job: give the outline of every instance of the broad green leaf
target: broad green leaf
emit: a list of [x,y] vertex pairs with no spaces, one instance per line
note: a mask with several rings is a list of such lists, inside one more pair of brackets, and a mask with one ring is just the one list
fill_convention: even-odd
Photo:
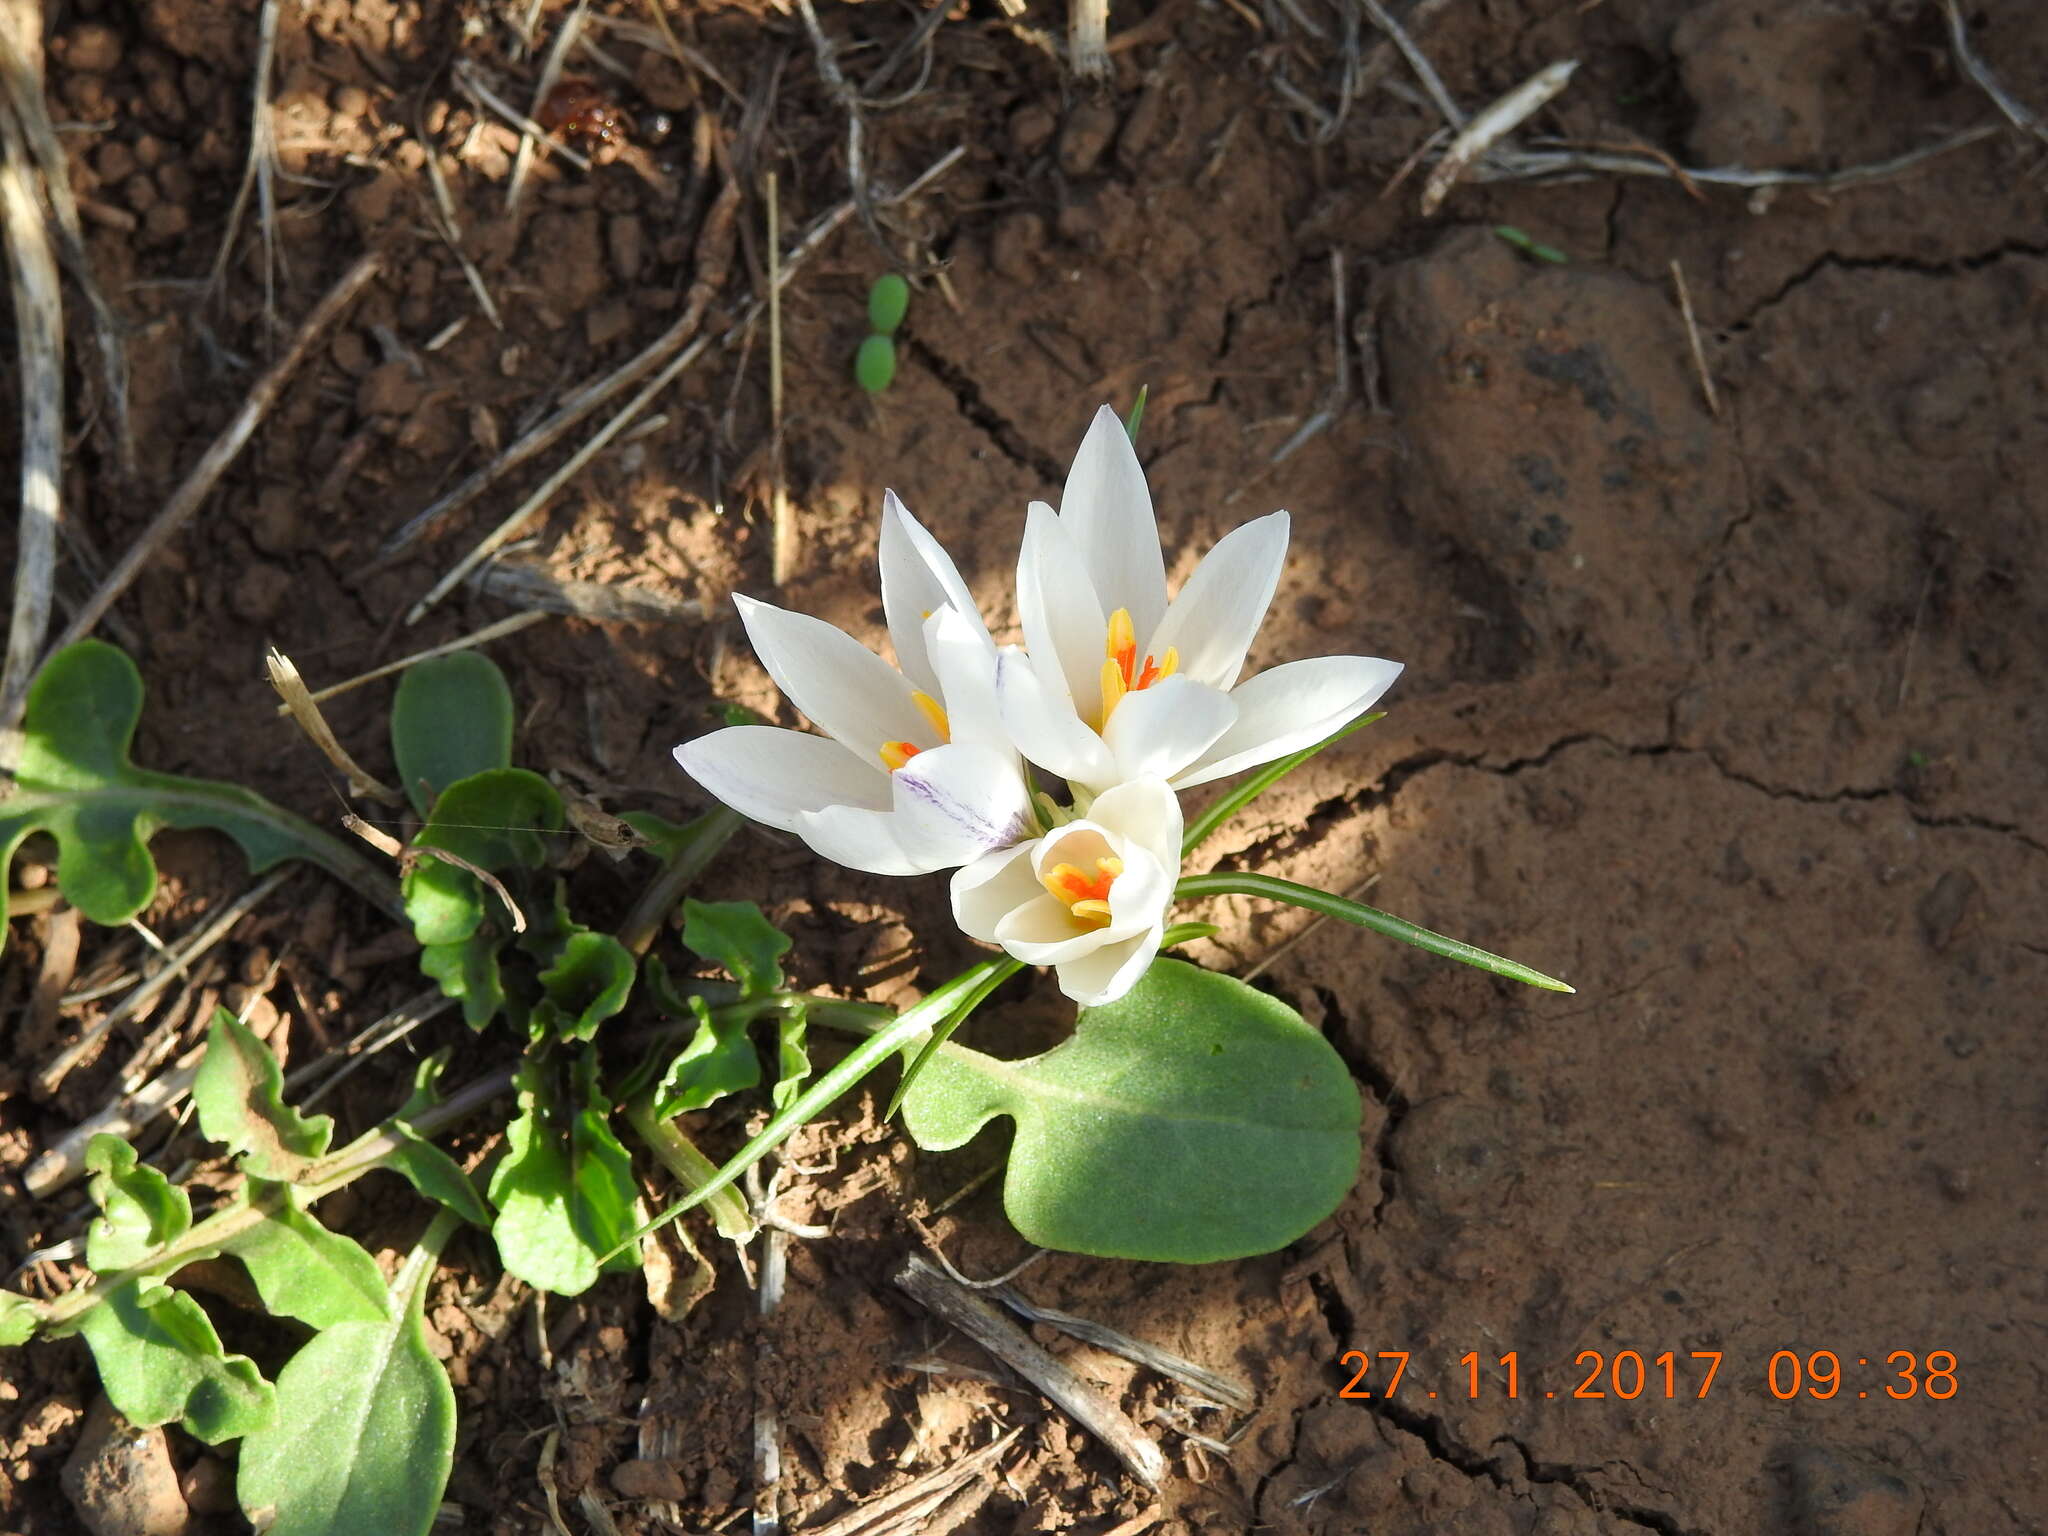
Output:
[[203,1134],[243,1157],[244,1170],[263,1179],[291,1180],[304,1170],[307,1163],[326,1152],[334,1128],[331,1116],[303,1116],[283,1102],[281,1070],[267,1046],[223,1008],[217,1008],[208,1033],[207,1047],[193,1084],[192,1095]]
[[466,1023],[473,1029],[480,1029],[505,1008],[506,999],[497,955],[501,939],[490,931],[480,930],[461,940],[423,946],[419,963],[423,974],[437,982],[444,996],[460,1000]]
[[[538,1288],[563,1295],[581,1294],[607,1269],[632,1269],[635,1256],[619,1248],[632,1236],[635,1192],[628,1155],[608,1124],[610,1106],[596,1083],[596,1056],[586,1051],[576,1072],[578,1104],[562,1105],[541,1064],[530,1059],[520,1071],[520,1113],[506,1130],[506,1154],[493,1173],[489,1194],[499,1213],[492,1228],[505,1269]],[[623,1262],[605,1263],[608,1254]]]
[[495,1219],[472,1180],[453,1157],[412,1130],[408,1124],[398,1120],[390,1127],[402,1144],[380,1159],[379,1165],[394,1170],[409,1181],[417,1192],[481,1228],[489,1231]]
[[390,721],[393,752],[403,787],[422,818],[428,817],[439,795],[457,781],[485,771],[510,767],[514,714],[512,695],[501,670],[480,652],[470,650],[420,661],[405,669],[394,697]]
[[[289,859],[303,859],[323,867],[389,911],[397,910],[391,882],[366,856],[321,829],[238,786],[137,769],[128,754],[142,709],[143,684],[134,663],[115,646],[87,639],[62,650],[44,666],[29,694],[23,723],[24,741],[14,793],[0,801],[0,877],[4,876],[19,845],[35,831],[48,832],[58,844],[58,885],[63,895],[93,923],[112,926],[127,922],[149,904],[158,878],[146,844],[158,829],[208,827],[227,833],[239,844],[255,873]],[[0,878],[0,941],[4,941],[6,879]]]
[[42,1323],[42,1313],[34,1302],[13,1292],[0,1290],[0,1347],[14,1347],[25,1343],[36,1334]]
[[753,902],[708,902],[686,899],[683,944],[700,957],[724,968],[741,984],[743,995],[752,996],[778,989],[784,982],[779,960],[792,947],[790,938],[773,927]]
[[[545,779],[524,769],[503,768],[483,771],[449,785],[435,802],[433,813],[415,841],[421,846],[442,848],[498,876],[543,866],[547,851],[546,835],[564,827],[564,812],[559,794]],[[510,921],[498,898],[467,870],[428,856],[415,861],[402,882],[406,911],[422,946],[450,944],[473,936],[491,918],[509,931]]]
[[210,1320],[192,1297],[152,1279],[138,1278],[110,1288],[101,1303],[82,1315],[75,1326],[93,1353],[104,1389],[116,1408],[137,1427],[148,1428],[175,1421],[207,1444],[217,1444],[259,1431],[273,1421],[275,1391],[245,1356],[226,1354]]
[[283,1102],[281,1069],[267,1046],[224,1008],[216,1008],[208,1033],[207,1047],[193,1084],[192,1095],[204,1135],[242,1156],[246,1171],[270,1179],[291,1179],[327,1150],[334,1125],[331,1116],[304,1116]]
[[117,1136],[101,1133],[91,1138],[86,1157],[90,1194],[102,1213],[87,1229],[86,1263],[98,1274],[108,1274],[132,1267],[190,1229],[192,1218],[189,1196],[156,1169],[139,1163],[133,1146]]
[[761,1078],[761,1063],[743,1019],[718,1019],[699,996],[686,1000],[700,1026],[670,1064],[652,1095],[656,1115],[664,1120],[683,1112],[703,1108],[735,1092],[756,1086]]
[[[273,1213],[222,1244],[221,1251],[241,1261],[270,1313],[291,1317],[317,1330],[348,1322],[380,1322],[386,1318],[386,1283],[372,1256],[352,1239],[329,1230],[296,1204],[289,1187],[277,1191],[281,1199]],[[253,1180],[244,1198],[260,1197],[267,1190],[263,1180]]]
[[770,1095],[776,1110],[786,1108],[800,1090],[810,1071],[810,1063],[806,1047],[807,1015],[803,1004],[799,1003],[777,1016],[778,1077]]
[[603,1021],[617,1014],[627,1003],[637,970],[631,955],[613,936],[588,930],[572,933],[561,946],[558,957],[539,976],[544,998],[535,1011],[535,1025],[554,1037],[567,1040],[589,1040]]
[[245,1513],[266,1536],[426,1536],[434,1523],[452,1465],[456,1423],[454,1396],[444,1369],[429,1347],[422,1316],[429,1264],[417,1253],[401,1273],[381,1321],[342,1322],[318,1334],[286,1364],[277,1381],[277,1415],[269,1428],[248,1435],[240,1451],[236,1493]]
[[445,1046],[419,1061],[415,1068],[413,1092],[387,1125],[400,1144],[382,1156],[378,1165],[392,1169],[412,1183],[416,1191],[478,1227],[488,1230],[494,1218],[474,1183],[452,1156],[415,1132],[409,1122],[442,1101],[437,1084],[451,1053]]
[[1014,1117],[1016,1129],[1005,1181],[1005,1209],[1021,1235],[1042,1246],[1104,1257],[1201,1263],[1269,1252],[1295,1239],[1332,1212],[1357,1178],[1361,1102],[1347,1069],[1324,1038],[1288,1007],[1234,979],[1161,958],[1128,996],[1108,1006],[1082,1010],[1074,1036],[1040,1057],[1005,1062],[950,1043],[937,1053],[904,1100],[905,1123],[920,1146],[933,1151],[961,1146],[998,1114]]

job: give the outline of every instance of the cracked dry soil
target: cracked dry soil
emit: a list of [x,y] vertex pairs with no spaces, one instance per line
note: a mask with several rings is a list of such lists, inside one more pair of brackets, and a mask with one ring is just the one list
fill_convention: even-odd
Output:
[[[1154,1533],[1965,1533],[2042,1531],[2044,983],[2048,983],[2048,605],[2048,265],[2039,149],[2003,134],[1882,185],[1757,199],[1654,182],[1462,187],[1434,223],[1380,189],[1434,122],[1395,93],[1361,95],[1322,145],[1274,79],[1336,111],[1331,55],[1281,8],[1117,6],[1114,28],[1145,27],[1101,94],[1077,91],[987,9],[941,26],[922,91],[869,121],[873,175],[896,187],[959,142],[967,159],[891,219],[888,257],[852,222],[788,292],[786,465],[804,540],[785,599],[881,643],[872,526],[886,484],[953,548],[1000,631],[1025,500],[1048,494],[1093,406],[1151,388],[1142,440],[1177,580],[1229,526],[1284,505],[1297,546],[1253,664],[1348,649],[1407,661],[1388,719],[1288,782],[1221,839],[1225,858],[1342,890],[1573,980],[1577,997],[1542,997],[1358,934],[1317,928],[1263,972],[1338,1044],[1367,1104],[1362,1179],[1337,1215],[1285,1254],[1196,1270],[1048,1257],[1026,1292],[1250,1380],[1261,1402],[1226,1461],[1162,1426],[1175,1392],[1094,1348],[1049,1341],[1165,1442],[1175,1468]],[[317,684],[501,614],[469,593],[402,633],[394,619],[508,503],[501,494],[381,567],[375,547],[553,395],[623,360],[672,319],[722,167],[779,171],[786,231],[845,196],[844,127],[795,21],[746,8],[674,7],[673,22],[756,112],[608,29],[634,136],[588,174],[543,162],[517,215],[505,212],[513,141],[449,84],[455,54],[526,81],[496,5],[315,0],[283,8],[277,69],[284,327],[368,244],[389,268],[296,380],[199,519],[115,610],[151,688],[140,761],[245,782],[311,815],[339,815],[320,763],[272,714],[260,646],[276,642]],[[624,1533],[725,1528],[749,1503],[755,1377],[787,1426],[783,1515],[798,1530],[982,1443],[990,1421],[1029,1426],[1007,1469],[931,1530],[1129,1532],[1151,1502],[1072,1428],[905,1307],[883,1278],[922,1227],[970,1274],[1023,1256],[988,1187],[940,1212],[996,1150],[918,1157],[862,1097],[802,1137],[787,1213],[833,1232],[794,1248],[787,1304],[761,1323],[734,1263],[687,1321],[664,1322],[623,1279],[535,1317],[479,1247],[457,1244],[428,1309],[460,1394],[460,1529],[542,1530],[541,1443],[566,1504],[591,1491]],[[269,335],[253,253],[218,302],[197,296],[240,177],[256,0],[56,0],[48,79],[100,279],[130,323],[140,470],[120,478],[89,367],[74,366],[68,593],[128,540],[238,404]],[[769,590],[764,335],[682,375],[656,429],[597,462],[534,523],[530,562],[706,604],[706,624],[545,623],[496,646],[522,707],[521,756],[606,801],[678,814],[697,803],[666,755],[720,696],[786,717],[728,617],[728,592]],[[1932,4],[1500,0],[1443,8],[1422,40],[1468,108],[1561,56],[1583,64],[1539,126],[1580,139],[1649,142],[1694,163],[1832,168],[1892,156],[1994,115],[1958,71]],[[803,981],[894,1002],[963,962],[938,883],[876,881],[753,836],[708,872],[707,895],[762,895],[797,938]],[[208,984],[231,1001],[276,958],[290,1052],[317,1051],[417,987],[411,960],[370,913],[305,875],[236,930]],[[133,1021],[52,1096],[33,1072],[93,1011],[56,1015],[29,995],[58,935],[47,916],[15,923],[0,984],[0,1225],[10,1262],[75,1228],[74,1192],[33,1203],[13,1181],[36,1150],[103,1101],[147,1024]],[[95,1392],[82,1347],[59,1342],[0,1357],[0,1532],[79,1530],[59,1481]],[[914,299],[896,387],[871,406],[847,382],[866,282],[888,262],[947,270]],[[181,933],[245,885],[235,857],[207,838],[164,836],[156,932]],[[1973,43],[2020,97],[2048,108],[2048,19],[2028,0],[1966,5]],[[1355,373],[1333,426],[1271,462],[1329,389],[1333,248],[1348,262]],[[1206,964],[1247,969],[1302,933],[1302,916],[1222,902]],[[402,1249],[420,1221],[408,1194],[368,1181],[322,1209],[375,1248]],[[860,79],[913,22],[886,7],[822,10]],[[431,153],[505,328],[489,325],[428,216]],[[975,1024],[982,1044],[1041,1044],[1057,1010],[1035,981]],[[349,1131],[397,1103],[407,1063],[391,1052],[331,1102]],[[200,1530],[231,1531],[214,1458],[173,1434]],[[371,688],[334,701],[336,730],[377,769],[385,697]],[[1668,277],[1675,257],[1689,279],[1722,409],[1705,407]],[[1838,1393],[1773,1397],[1777,1352],[1840,1357]],[[600,916],[629,900],[631,873],[590,860],[576,891]],[[759,198],[719,304],[762,290]],[[229,1335],[272,1365],[291,1344],[209,1297]],[[1505,222],[1569,255],[1533,265],[1489,232]],[[1893,1352],[1915,1355],[1922,1391],[1893,1400]],[[714,1150],[744,1134],[739,1109],[699,1127]],[[85,972],[132,940],[87,931]],[[450,1027],[460,1076],[492,1055]]]

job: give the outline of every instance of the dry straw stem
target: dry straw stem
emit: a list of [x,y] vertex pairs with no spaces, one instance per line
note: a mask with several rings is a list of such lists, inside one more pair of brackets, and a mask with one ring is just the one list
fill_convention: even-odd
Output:
[[1102,80],[1108,75],[1110,64],[1107,42],[1108,0],[1069,0],[1068,62],[1075,77],[1084,80]]
[[1976,54],[1969,44],[1966,23],[1956,0],[1943,0],[1952,46],[1961,67],[1970,78],[1993,102],[2014,126],[2048,143],[2048,127],[2038,115],[2011,95],[1989,68]]
[[0,218],[4,218],[20,366],[22,423],[20,524],[12,610],[4,661],[0,668],[0,770],[12,771],[19,763],[23,744],[18,728],[49,624],[53,600],[60,511],[64,407],[63,374],[64,324],[57,268],[41,206],[34,191],[26,142],[12,114],[0,106],[0,128],[4,128],[5,160],[0,163]]
[[978,1294],[952,1280],[919,1255],[908,1255],[892,1275],[892,1282],[944,1322],[959,1330],[1026,1380],[1104,1444],[1138,1479],[1157,1489],[1167,1471],[1164,1453],[1121,1410],[1040,1346]]
[[704,604],[694,599],[676,600],[639,588],[557,577],[539,567],[521,563],[491,562],[470,579],[474,588],[526,611],[514,617],[529,622],[553,614],[603,621],[635,624],[701,622],[705,616]]
[[73,618],[54,648],[59,650],[88,634],[144,567],[196,511],[230,463],[237,456],[317,340],[380,269],[380,260],[373,252],[358,259],[314,309],[283,354],[253,386],[239,411],[184,481]]
[[1529,149],[1498,149],[1470,169],[1470,178],[1477,181],[1564,180],[1600,175],[1626,175],[1747,189],[1806,187],[1825,193],[1890,180],[1936,158],[2005,131],[1994,125],[1981,125],[1893,158],[1834,171],[1754,170],[1743,167],[1693,168],[1679,166],[1668,158],[1581,148],[1566,140],[1534,139]]
[[1681,262],[1674,257],[1670,264],[1675,289],[1687,333],[1691,353],[1703,391],[1704,397],[1711,413],[1717,417],[1720,413],[1717,391],[1714,385]]
[[873,1497],[826,1524],[809,1529],[804,1536],[906,1536],[924,1529],[929,1518],[952,1493],[971,1481],[990,1477],[997,1464],[1023,1432],[1021,1428],[1013,1428],[996,1440],[960,1458],[921,1475],[893,1491]]
[[[343,681],[312,692],[307,696],[316,704],[388,675],[400,672],[418,662],[478,646],[539,623],[549,615],[539,612],[513,614],[462,637],[423,649]],[[281,716],[290,713],[289,703],[281,703],[275,712]]]
[[1569,82],[1578,66],[1577,60],[1562,60],[1546,66],[1478,113],[1456,134],[1426,179],[1421,196],[1420,211],[1426,217],[1434,214],[1464,170],[1559,94]]
[[[533,96],[534,112],[540,111],[559,80],[568,51],[581,31],[587,8],[587,0],[578,0],[576,7],[565,20],[544,58]],[[521,117],[521,137],[508,187],[507,204],[508,212],[518,208],[536,141],[550,136],[532,117]]]
[[279,7],[279,0],[264,0],[260,14],[255,74],[253,83],[250,141],[244,172],[229,214],[209,281],[214,290],[219,290],[252,189],[258,196],[264,256],[265,315],[275,317],[275,178],[277,171],[277,150],[270,101]]
[[0,102],[0,121],[8,124],[10,157],[18,156],[11,136],[17,129],[26,143],[27,154],[17,157],[40,172],[40,193],[47,201],[62,257],[93,312],[107,406],[113,424],[118,463],[123,474],[133,474],[135,463],[127,394],[127,369],[122,325],[96,283],[85,251],[78,207],[71,189],[68,157],[61,146],[43,94],[42,13],[37,0],[0,0],[0,82],[6,100]]
[[457,59],[451,71],[451,77],[458,88],[464,91],[480,109],[488,109],[516,127],[549,154],[558,155],[581,170],[588,171],[592,165],[588,158],[548,133],[534,120],[498,95],[485,80],[479,70],[468,59]]
[[1368,14],[1403,55],[1448,124],[1454,129],[1464,129],[1466,115],[1451,96],[1431,62],[1405,30],[1387,12],[1378,0],[1361,0]]
[[270,681],[282,699],[281,709],[289,713],[305,735],[347,779],[351,796],[392,805],[402,804],[404,798],[358,765],[333,733],[293,662],[274,646],[267,650],[265,661]]
[[765,175],[767,239],[770,397],[771,423],[771,581],[779,588],[788,582],[797,556],[797,533],[789,504],[784,463],[783,418],[783,341],[781,315],[780,244],[778,177],[772,169]]
[[188,973],[191,964],[221,941],[239,920],[272,895],[295,871],[291,867],[272,873],[203,925],[199,930],[165,952],[165,964],[61,1052],[38,1073],[37,1084],[45,1095],[53,1094],[65,1078],[116,1024],[151,1004],[173,981]]
[[[684,314],[670,330],[627,364],[572,394],[547,420],[535,427],[450,493],[403,525],[378,552],[378,561],[388,561],[416,541],[434,522],[478,498],[498,478],[561,440],[584,418],[667,361],[676,351],[689,345],[689,355],[671,364],[661,377],[545,485],[408,612],[406,623],[415,622],[510,536],[555,489],[624,428],[655,393],[701,354],[706,338],[690,343],[730,264],[740,195],[737,183],[729,180],[708,212],[700,239],[699,273],[685,299]],[[850,198],[817,220],[779,264],[780,287],[857,211]],[[962,159],[967,148],[957,145],[884,203],[900,203],[920,192]],[[723,335],[722,346],[731,347],[760,315],[766,304],[756,299],[745,305]]]
[[1007,1284],[995,1289],[995,1295],[1008,1307],[1029,1322],[1048,1324],[1075,1338],[1104,1349],[1190,1387],[1223,1406],[1248,1414],[1256,1405],[1256,1399],[1248,1385],[1094,1321],[1033,1304]]

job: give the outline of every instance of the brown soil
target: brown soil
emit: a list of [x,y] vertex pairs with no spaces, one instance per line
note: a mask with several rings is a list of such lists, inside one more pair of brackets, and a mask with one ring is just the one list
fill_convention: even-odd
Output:
[[[1142,440],[1177,578],[1228,527],[1284,504],[1299,542],[1254,663],[1346,650],[1407,660],[1389,719],[1291,781],[1223,839],[1227,860],[1329,885],[1572,979],[1577,997],[1534,995],[1412,951],[1325,926],[1264,973],[1346,1056],[1368,1104],[1364,1177],[1338,1215],[1285,1254],[1195,1270],[1050,1256],[1020,1282],[1029,1294],[1250,1380],[1260,1399],[1223,1460],[1152,1420],[1177,1393],[1097,1349],[1053,1343],[1161,1438],[1176,1468],[1155,1532],[2027,1532],[2048,1524],[2036,1458],[2048,1289],[2041,1264],[2048,808],[2044,511],[2048,511],[2048,215],[2038,143],[2003,133],[1877,186],[1762,196],[1643,180],[1459,188],[1434,222],[1385,184],[1436,120],[1385,89],[1351,99],[1326,143],[1280,83],[1336,119],[1345,7],[1168,4],[1144,17],[1103,93],[1076,89],[990,6],[942,25],[921,91],[868,121],[868,170],[888,189],[964,142],[966,160],[886,219],[887,251],[852,222],[792,284],[785,309],[786,470],[803,542],[784,600],[881,640],[872,530],[889,485],[950,545],[1001,626],[1024,502],[1051,491],[1093,407],[1151,387]],[[137,654],[151,692],[137,757],[150,766],[236,779],[331,823],[341,812],[322,761],[273,714],[264,642],[325,683],[502,614],[468,593],[403,631],[397,617],[536,477],[517,478],[382,568],[376,546],[549,399],[627,358],[675,317],[718,166],[692,168],[700,108],[750,195],[713,324],[765,287],[759,174],[776,170],[785,230],[846,196],[845,127],[795,18],[743,9],[679,9],[671,20],[748,104],[609,33],[631,136],[588,173],[545,162],[508,216],[512,139],[450,82],[459,56],[530,92],[503,4],[320,0],[281,8],[276,329],[265,322],[260,245],[244,230],[223,296],[202,287],[240,178],[258,0],[57,0],[48,68],[99,279],[131,326],[138,475],[119,475],[93,366],[76,366],[67,517],[102,560],[126,546],[328,284],[370,246],[388,268],[294,382],[218,492],[102,627]],[[475,1244],[457,1244],[429,1307],[462,1399],[454,1499],[468,1531],[544,1529],[543,1450],[573,1531],[588,1489],[625,1532],[724,1528],[750,1501],[756,1375],[788,1428],[782,1511],[798,1530],[1023,1424],[1005,1474],[934,1531],[1139,1530],[1150,1501],[1099,1448],[885,1285],[919,1218],[968,1273],[995,1273],[1024,1254],[991,1189],[929,1217],[991,1154],[919,1157],[864,1098],[803,1137],[788,1214],[833,1230],[793,1249],[787,1302],[765,1325],[729,1256],[713,1297],[672,1325],[623,1279],[544,1313]],[[682,375],[658,430],[602,457],[529,530],[549,571],[706,603],[705,624],[546,623],[495,646],[523,709],[521,755],[618,809],[698,804],[667,754],[721,696],[776,710],[724,599],[769,589],[766,329]],[[1707,163],[1830,168],[1889,158],[1997,114],[1956,68],[1936,4],[1492,0],[1445,8],[1421,35],[1455,96],[1475,108],[1557,57],[1583,66],[1540,126]],[[891,1000],[958,967],[941,881],[883,882],[746,837],[706,877],[709,894],[761,897],[797,936],[804,981]],[[419,983],[384,922],[304,874],[225,947],[223,985],[285,957],[274,995],[294,1054],[350,1033]],[[37,1150],[104,1100],[142,1029],[136,1025],[45,1099],[31,1075],[89,1017],[25,1006],[57,924],[16,921],[0,986],[0,1158],[8,1261],[76,1230],[76,1190],[38,1205],[10,1181]],[[58,1342],[0,1359],[0,1531],[78,1529],[59,1476],[95,1393],[83,1347]],[[246,885],[236,856],[210,837],[165,837],[154,931],[178,934]],[[896,386],[872,406],[848,382],[872,275],[937,268],[913,302]],[[2048,22],[2030,0],[1972,0],[1974,44],[2020,98],[2048,110]],[[1347,260],[1360,366],[1333,426],[1272,463],[1330,386],[1333,249]],[[376,1179],[329,1204],[328,1219],[389,1250],[412,1240],[418,1204]],[[1302,916],[1227,903],[1205,963],[1244,969],[1299,932]],[[822,21],[863,81],[915,23],[897,7],[829,7]],[[1887,1398],[1887,1355],[1945,1350],[1960,1363],[1952,1400]],[[1840,1394],[1775,1401],[1767,1372],[1777,1350],[1840,1356]],[[487,321],[432,221],[431,154],[504,330]],[[1409,1352],[1395,1398],[1343,1398],[1346,1350]],[[341,736],[378,769],[387,694],[370,687],[332,706]],[[397,1051],[327,1105],[360,1126],[403,1096]],[[1616,1397],[1613,1360],[1675,1351],[1678,1396]],[[1674,258],[1689,279],[1722,409],[1706,410],[1670,282]],[[633,873],[592,860],[578,891],[597,912],[623,910]],[[172,1460],[217,1504],[222,1468],[173,1435]],[[1571,258],[1533,263],[1490,233],[1510,223]],[[1047,1011],[1042,983],[981,1027]],[[449,1024],[460,1076],[493,1059]],[[134,940],[87,930],[85,970]],[[703,1127],[715,1148],[742,1134],[739,1110]],[[1722,1359],[1699,1400],[1698,1350]]]

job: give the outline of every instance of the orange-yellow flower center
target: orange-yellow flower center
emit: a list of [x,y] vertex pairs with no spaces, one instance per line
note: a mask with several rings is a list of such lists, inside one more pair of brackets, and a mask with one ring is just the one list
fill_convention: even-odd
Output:
[[[942,705],[930,695],[920,690],[913,690],[912,701],[929,724],[939,743],[950,743],[950,725],[948,716]],[[902,768],[914,757],[927,748],[907,740],[883,742],[878,754],[884,766],[892,773]]]
[[1094,872],[1090,875],[1071,863],[1058,863],[1045,872],[1042,879],[1047,890],[1064,904],[1077,921],[1092,927],[1104,927],[1111,919],[1109,896],[1114,880],[1125,871],[1122,860],[1113,856],[1103,856],[1094,860]]
[[1105,728],[1116,707],[1127,694],[1144,690],[1176,672],[1179,664],[1177,648],[1169,647],[1160,658],[1148,654],[1139,662],[1133,623],[1128,609],[1120,608],[1111,615],[1108,626],[1101,677],[1102,707],[1100,725]]

